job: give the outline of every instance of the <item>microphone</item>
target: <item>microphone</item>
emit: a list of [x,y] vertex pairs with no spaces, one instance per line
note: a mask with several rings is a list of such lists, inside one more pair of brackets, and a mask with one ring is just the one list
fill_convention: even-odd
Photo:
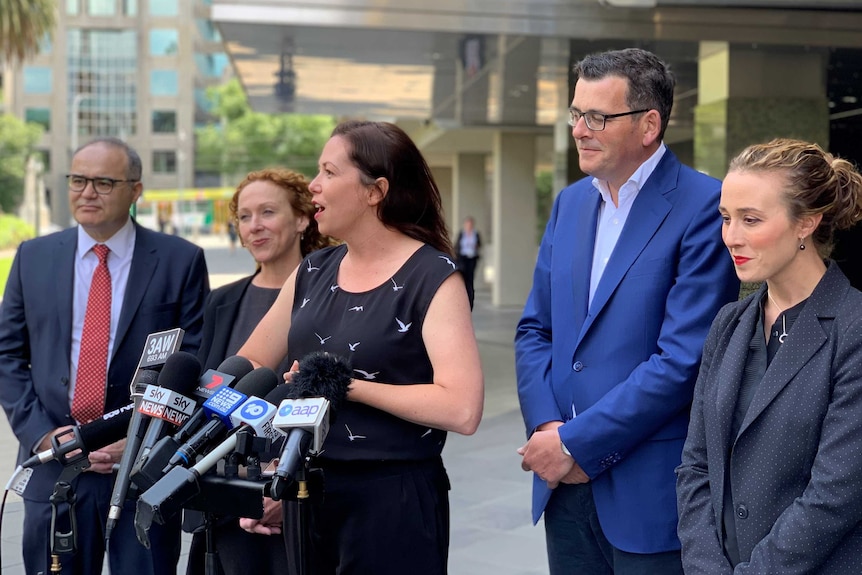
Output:
[[352,368],[349,362],[340,356],[323,352],[315,352],[306,356],[300,361],[298,373],[294,374],[287,397],[280,405],[272,425],[288,434],[269,491],[269,497],[275,500],[281,499],[288,484],[296,479],[297,471],[309,455],[320,453],[330,426],[330,420],[334,420],[337,411],[345,400],[352,377]]
[[150,417],[139,410],[147,385],[142,386],[137,383],[142,373],[142,366],[164,365],[179,347],[185,331],[180,328],[154,333],[147,336],[137,372],[135,383],[131,388],[130,392],[136,408],[130,420],[126,435],[126,445],[120,461],[111,496],[105,535],[107,541],[119,518],[130,483],[130,473],[147,430]]
[[148,386],[138,408],[139,412],[150,416],[150,422],[130,473],[130,481],[143,490],[151,485],[140,475],[141,469],[146,463],[152,447],[166,435],[171,425],[175,426],[184,424],[193,412],[196,404],[195,400],[184,395],[196,386],[201,367],[196,357],[189,353],[180,351],[170,357],[159,377],[158,386]]
[[[276,433],[267,428],[268,420],[275,412],[275,406],[258,397],[267,395],[275,389],[278,383],[278,376],[269,368],[262,367],[254,370],[237,383],[236,390],[223,385],[203,406],[209,413],[210,419],[199,432],[180,448],[164,470],[165,475],[138,498],[135,525],[139,541],[149,548],[148,530],[153,520],[162,524],[175,514],[190,498],[201,491],[197,480],[223,457],[231,453],[237,445],[237,435],[233,434],[220,443],[198,462],[188,469],[179,465],[182,461],[188,463],[215,438],[220,436],[222,431],[244,424],[263,433]],[[241,412],[232,418],[234,411]]]
[[[134,412],[135,405],[133,403],[105,414],[89,423],[73,427],[53,437],[51,441],[53,447],[36,454],[21,464],[22,468],[31,468],[56,459],[60,460],[61,464],[66,465],[66,455],[76,450],[80,450],[85,454],[120,440],[125,436],[128,425]],[[156,381],[157,372],[149,370],[145,370],[140,373],[143,380]],[[69,440],[62,441],[68,435],[72,436]]]
[[178,465],[189,465],[202,450],[226,431],[234,427],[229,415],[244,403],[251,396],[259,397],[264,396],[278,384],[278,376],[270,369],[263,366],[250,372],[238,382],[235,389],[224,386],[220,387],[203,405],[203,409],[206,413],[208,421],[187,441],[179,447],[162,472],[167,474],[170,469]]
[[[148,454],[146,460],[135,470],[132,480],[141,491],[145,491],[161,478],[170,459],[180,447],[184,443],[191,437],[206,420],[207,416],[206,412],[199,406],[173,436],[166,436],[157,441]],[[212,395],[214,391],[223,385],[233,387],[238,379],[242,378],[254,369],[251,362],[241,356],[230,356],[219,365],[217,370],[209,369],[202,375],[198,384],[192,395],[202,403]]]

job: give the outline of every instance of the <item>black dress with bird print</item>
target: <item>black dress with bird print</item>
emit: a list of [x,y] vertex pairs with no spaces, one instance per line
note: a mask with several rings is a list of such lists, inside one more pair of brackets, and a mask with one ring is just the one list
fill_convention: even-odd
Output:
[[[456,270],[455,263],[449,256],[426,244],[419,248],[391,278],[378,287],[362,293],[351,293],[338,288],[338,270],[348,247],[341,245],[313,252],[303,260],[298,268],[290,332],[288,336],[288,354],[291,359],[300,359],[311,352],[322,351],[341,355],[351,362],[354,378],[389,384],[432,384],[433,370],[422,337],[423,323],[432,298],[444,280]],[[441,454],[446,436],[444,431],[415,424],[367,405],[346,401],[341,406],[326,438],[322,458],[340,460],[416,460],[432,458]]]

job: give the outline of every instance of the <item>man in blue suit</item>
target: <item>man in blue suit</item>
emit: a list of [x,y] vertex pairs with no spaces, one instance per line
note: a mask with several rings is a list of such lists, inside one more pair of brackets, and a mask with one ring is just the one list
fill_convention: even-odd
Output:
[[[87,143],[74,153],[69,180],[70,209],[79,226],[22,243],[14,259],[0,311],[0,402],[20,443],[19,461],[50,447],[51,436],[82,421],[77,421],[76,384],[83,380],[79,362],[82,338],[91,282],[100,263],[100,244],[108,248],[106,259],[110,280],[110,301],[110,321],[106,373],[98,370],[105,382],[102,414],[130,403],[130,386],[148,334],[179,327],[185,330],[182,349],[195,354],[200,342],[204,303],[209,291],[207,270],[202,250],[189,242],[140,227],[129,215],[129,208],[142,195],[141,162],[138,154],[118,138],[104,138]],[[92,466],[72,482],[77,520],[77,552],[60,555],[62,574],[97,575],[102,572],[106,518],[113,484],[111,471],[122,455],[125,439],[88,454]],[[180,549],[179,524],[155,527],[151,550],[138,543],[134,530],[134,506],[127,506],[110,540],[109,561],[112,574],[175,574]],[[56,460],[36,467],[24,493],[23,557],[27,574],[48,573],[52,524],[50,498],[63,467]],[[66,505],[58,505],[58,527],[70,525]]]
[[577,78],[570,114],[581,170],[590,176],[564,189],[557,198],[540,247],[533,286],[517,329],[515,345],[519,397],[529,439],[520,450],[523,469],[534,471],[533,520],[544,517],[551,575],[574,573],[643,575],[682,573],[678,541],[674,468],[679,464],[702,347],[711,322],[722,305],[737,298],[739,285],[721,239],[718,205],[720,182],[682,165],[662,141],[673,102],[674,78],[664,63],[653,54],[637,48],[589,55],[573,67]]

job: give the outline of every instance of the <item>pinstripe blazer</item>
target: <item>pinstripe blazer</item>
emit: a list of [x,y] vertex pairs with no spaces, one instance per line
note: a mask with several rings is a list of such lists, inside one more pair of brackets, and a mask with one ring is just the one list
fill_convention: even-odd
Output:
[[[742,301],[724,306],[714,322],[705,345],[682,462],[677,469],[677,493],[684,568],[687,574],[757,573],[806,574],[835,574],[862,573],[862,293],[853,288],[835,263],[829,261],[827,271],[811,295],[763,377],[735,439],[728,435],[750,342],[766,286]],[[732,498],[741,563],[732,568],[722,549],[722,513],[726,465],[732,478]]]

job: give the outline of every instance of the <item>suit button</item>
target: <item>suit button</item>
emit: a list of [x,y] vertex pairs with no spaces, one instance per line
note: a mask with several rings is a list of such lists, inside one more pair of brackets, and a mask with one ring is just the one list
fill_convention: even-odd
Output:
[[576,361],[573,365],[573,370],[577,372],[580,372],[583,368],[584,367],[581,361]]
[[747,518],[749,513],[747,507],[743,504],[741,504],[736,507],[736,514],[737,518],[741,519],[745,519]]

